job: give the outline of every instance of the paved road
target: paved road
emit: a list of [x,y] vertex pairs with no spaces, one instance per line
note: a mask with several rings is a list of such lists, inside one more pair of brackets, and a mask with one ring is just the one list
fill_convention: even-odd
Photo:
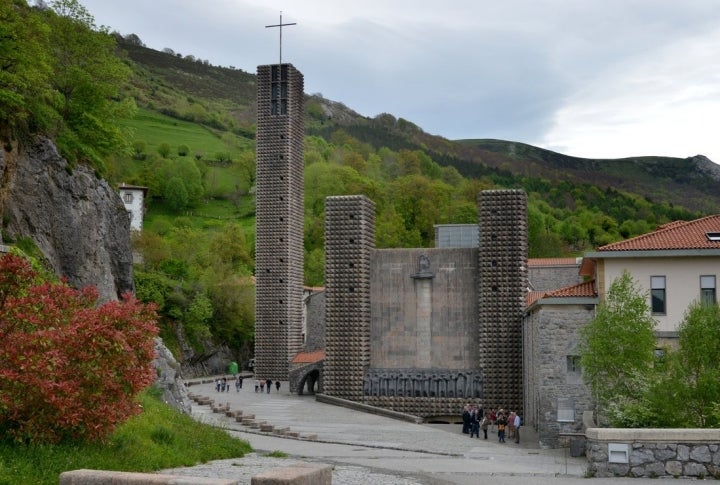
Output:
[[[255,393],[250,379],[245,379],[243,390],[218,393],[212,383],[192,385],[189,389],[194,394],[210,397],[220,404],[228,404],[232,410],[242,410],[245,415],[254,413],[256,421],[264,421],[278,428],[289,428],[304,437],[316,434],[316,440],[286,438],[259,432],[211,410],[209,406],[192,406],[195,419],[227,429],[232,434],[249,442],[256,453],[238,459],[217,461],[200,466],[166,471],[177,474],[241,479],[248,484],[252,475],[270,467],[287,465],[296,461],[313,461],[334,465],[333,484],[471,484],[486,483],[515,485],[551,483],[565,485],[589,484],[585,477],[586,459],[570,457],[567,449],[545,450],[537,447],[537,437],[523,427],[521,444],[497,442],[497,438],[490,435],[488,440],[472,438],[462,433],[460,425],[415,424],[318,402],[311,396],[297,396],[288,392],[288,382],[282,382],[280,392]],[[622,479],[592,479],[592,485],[617,484]],[[274,451],[282,452],[287,457],[273,458],[266,455]],[[650,481],[633,479],[631,484],[640,485]]]

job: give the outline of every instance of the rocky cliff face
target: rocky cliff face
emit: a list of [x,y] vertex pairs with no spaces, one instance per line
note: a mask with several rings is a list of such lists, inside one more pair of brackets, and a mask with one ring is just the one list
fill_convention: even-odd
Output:
[[[97,288],[102,302],[118,299],[123,293],[133,290],[132,255],[130,239],[130,219],[118,194],[103,180],[95,176],[92,170],[81,166],[70,168],[49,139],[40,138],[24,149],[14,145],[0,149],[0,211],[4,230],[11,238],[30,237],[40,249],[56,274],[66,277],[70,285],[79,288],[90,285]],[[190,411],[190,401],[179,371],[180,367],[168,349],[157,338],[155,366],[159,376],[157,383],[163,390],[166,402],[185,412]]]
[[0,210],[3,220],[3,228],[10,237],[30,237],[44,254],[55,273],[65,277],[71,285],[79,288],[90,284],[98,289],[101,301],[116,299],[125,292],[133,290],[132,261],[129,216],[119,196],[104,180],[97,177],[90,169],[80,166],[70,168],[66,160],[60,156],[54,144],[48,139],[40,138],[25,148],[0,149]]

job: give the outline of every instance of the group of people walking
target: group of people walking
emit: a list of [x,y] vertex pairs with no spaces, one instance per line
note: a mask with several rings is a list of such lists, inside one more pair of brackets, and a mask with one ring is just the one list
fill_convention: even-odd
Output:
[[[259,392],[262,393],[266,391],[269,394],[271,390],[273,382],[271,379],[255,379],[255,393]],[[275,381],[276,392],[279,392],[281,384],[279,380]]]
[[[255,392],[266,392],[270,394],[273,383],[272,379],[255,379]],[[221,378],[217,378],[215,382],[217,392],[230,392],[231,384],[226,376]],[[235,377],[234,382],[236,392],[240,392],[243,386],[244,377],[239,374]],[[274,382],[276,391],[279,392],[282,383],[278,380]]]
[[502,409],[497,410],[492,407],[487,413],[483,410],[482,406],[478,405],[466,404],[463,410],[462,417],[463,425],[462,432],[473,437],[479,438],[479,431],[483,431],[484,439],[488,439],[488,429],[493,433],[497,432],[498,442],[505,443],[507,438],[514,439],[516,444],[520,442],[520,434],[521,418],[516,412],[511,410],[508,412]]

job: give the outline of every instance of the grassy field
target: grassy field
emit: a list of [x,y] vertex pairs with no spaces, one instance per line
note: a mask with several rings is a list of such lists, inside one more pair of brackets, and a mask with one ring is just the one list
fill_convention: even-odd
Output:
[[209,129],[195,123],[180,120],[146,109],[140,109],[133,119],[121,121],[120,125],[131,130],[132,140],[143,140],[147,145],[147,153],[157,153],[158,146],[162,143],[169,143],[175,154],[179,145],[187,145],[192,156],[200,152],[205,158],[209,158],[218,152],[227,153],[236,158],[241,152],[252,148],[253,141],[240,137],[226,134],[221,137]]
[[143,413],[131,419],[116,430],[105,444],[21,445],[0,441],[0,485],[57,484],[61,472],[78,469],[94,469],[124,471],[147,472],[182,466],[191,466],[213,460],[240,457],[252,450],[248,443],[231,437],[223,430],[199,423],[188,416],[180,413],[161,402],[158,391],[151,389],[142,396]]
[[[206,193],[204,200],[196,206],[189,208],[181,214],[167,209],[159,198],[152,198],[154,194],[150,193],[151,199],[146,216],[146,227],[153,229],[153,225],[158,221],[162,224],[170,223],[178,217],[190,217],[194,229],[213,229],[230,221],[239,223],[246,228],[248,237],[254,237],[254,197],[247,194],[249,187],[244,171],[239,162],[241,158],[254,164],[253,141],[225,133],[222,138],[212,131],[198,124],[175,119],[156,112],[140,109],[136,117],[131,120],[125,120],[122,124],[133,132],[133,140],[142,140],[147,144],[145,153],[152,157],[158,157],[157,148],[162,143],[167,143],[173,148],[169,158],[178,158],[177,149],[180,145],[187,145],[190,150],[187,158],[195,158],[195,153],[203,153],[203,158],[196,163],[202,165],[203,181]],[[141,174],[150,160],[128,160],[124,162],[126,174]],[[215,153],[224,153],[230,156],[234,163],[218,164],[212,162]],[[138,180],[139,184],[147,184],[142,180]]]

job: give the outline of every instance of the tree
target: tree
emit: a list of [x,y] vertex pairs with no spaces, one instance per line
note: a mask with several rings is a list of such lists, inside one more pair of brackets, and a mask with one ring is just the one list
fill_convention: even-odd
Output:
[[164,194],[169,206],[175,211],[179,211],[183,209],[188,205],[189,199],[188,192],[182,179],[182,178],[176,176],[169,179],[166,184]]
[[20,442],[51,443],[82,440],[102,440],[119,424],[140,411],[134,398],[157,378],[152,363],[154,356],[154,341],[157,331],[154,307],[141,304],[128,294],[120,302],[112,301],[97,307],[98,292],[92,287],[77,291],[63,283],[43,282],[38,280],[38,274],[20,257],[8,254],[0,259],[0,403],[0,434]]
[[714,427],[720,424],[717,416],[713,416],[713,409],[720,405],[720,363],[717,359],[720,355],[720,307],[716,304],[705,304],[698,301],[690,305],[679,328],[679,348],[676,352],[677,357],[676,378],[677,400],[684,412],[687,426],[705,427],[710,426]]
[[166,142],[162,142],[158,145],[157,150],[157,151],[161,156],[163,158],[168,158],[172,150],[170,144]]
[[53,124],[51,110],[43,109],[50,96],[50,85],[51,61],[47,51],[49,30],[23,2],[13,1],[0,2],[0,135],[7,139],[12,138],[7,131],[23,134],[40,129],[46,129]]
[[656,344],[653,330],[656,324],[650,315],[647,298],[626,270],[622,275],[612,281],[605,300],[599,305],[596,315],[581,331],[583,342],[581,346],[581,364],[585,381],[590,387],[597,401],[598,410],[603,410],[610,405],[617,406],[640,399],[649,382],[653,372],[654,354]]
[[126,142],[115,120],[133,115],[135,109],[134,100],[120,95],[120,88],[130,75],[130,69],[115,54],[115,38],[108,33],[106,29],[96,30],[93,17],[77,0],[57,0],[51,3],[52,10],[45,13],[47,23],[50,28],[49,48],[51,56],[53,72],[50,79],[52,87],[58,95],[55,107],[63,121],[56,140],[64,156],[72,161],[79,160],[91,161],[102,168],[102,156],[126,149]]

